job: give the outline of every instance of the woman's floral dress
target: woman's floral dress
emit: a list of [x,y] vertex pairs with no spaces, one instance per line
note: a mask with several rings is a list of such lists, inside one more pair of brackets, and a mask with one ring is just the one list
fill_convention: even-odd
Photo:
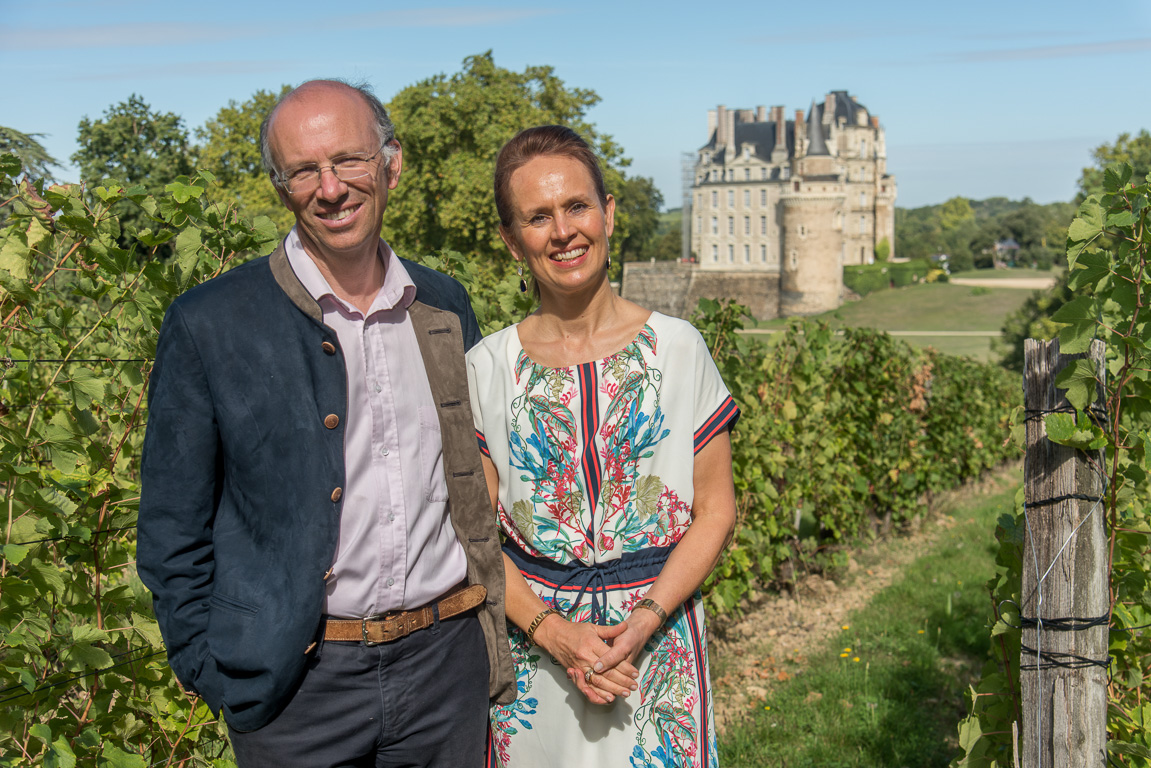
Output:
[[[485,339],[467,354],[472,407],[482,451],[492,459],[499,474],[499,515],[508,553],[545,604],[559,608],[570,620],[612,624],[623,621],[655,580],[667,556],[691,522],[694,456],[712,437],[733,425],[739,414],[698,331],[685,322],[655,312],[630,345],[603,360],[555,369],[536,364],[524,353],[515,325]],[[549,655],[508,622],[511,646],[519,689],[515,703],[492,708],[489,766],[624,766],[661,768],[717,765],[702,602],[698,593],[672,614],[639,657],[639,691],[605,706],[588,703]]]

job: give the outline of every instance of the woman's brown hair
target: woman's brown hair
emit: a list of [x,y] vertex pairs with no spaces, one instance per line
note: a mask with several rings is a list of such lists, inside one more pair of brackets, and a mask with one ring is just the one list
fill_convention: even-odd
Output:
[[557,125],[547,125],[525,129],[510,140],[500,151],[497,159],[494,177],[494,191],[498,215],[502,226],[507,228],[511,223],[513,214],[510,189],[511,178],[515,171],[537,157],[550,155],[569,157],[581,163],[589,171],[601,206],[607,206],[607,195],[603,176],[597,157],[585,140],[569,127]]

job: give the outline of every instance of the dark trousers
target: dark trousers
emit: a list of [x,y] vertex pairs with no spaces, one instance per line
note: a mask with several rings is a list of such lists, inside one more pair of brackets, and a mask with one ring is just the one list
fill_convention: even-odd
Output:
[[410,767],[477,768],[483,765],[488,722],[488,687],[489,667],[481,628],[473,611],[440,622],[393,642],[370,647],[362,643],[326,642],[313,659],[298,690],[283,710],[271,723],[251,733],[230,729],[233,749],[240,768]]

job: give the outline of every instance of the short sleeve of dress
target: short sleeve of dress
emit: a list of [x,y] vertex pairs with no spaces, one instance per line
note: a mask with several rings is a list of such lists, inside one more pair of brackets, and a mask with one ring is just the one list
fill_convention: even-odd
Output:
[[[481,453],[491,458],[484,434],[483,421],[483,411],[479,383],[482,377],[477,371],[482,355],[482,350],[478,344],[466,355],[469,394],[475,432]],[[491,372],[487,371],[485,380],[485,384],[490,378]]]
[[697,331],[693,334],[695,343],[693,365],[695,377],[694,429],[694,452],[698,453],[710,440],[723,431],[732,429],[739,417],[740,412],[721,376],[701,335]]

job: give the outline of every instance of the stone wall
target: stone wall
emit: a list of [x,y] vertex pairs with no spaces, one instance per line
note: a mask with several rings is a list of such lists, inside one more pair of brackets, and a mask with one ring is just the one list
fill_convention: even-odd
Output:
[[749,307],[754,317],[760,320],[772,319],[779,316],[779,296],[780,284],[778,272],[748,271],[729,271],[719,272],[699,269],[696,265],[677,262],[624,263],[623,296],[641,306],[673,316],[687,319],[696,307],[700,298],[720,299],[729,298]]

